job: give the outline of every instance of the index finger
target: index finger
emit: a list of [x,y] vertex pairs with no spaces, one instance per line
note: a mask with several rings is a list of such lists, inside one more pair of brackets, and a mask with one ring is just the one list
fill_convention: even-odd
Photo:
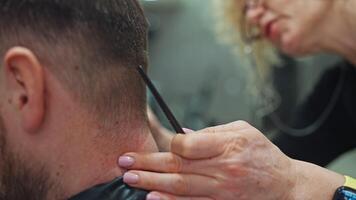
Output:
[[194,134],[180,135],[176,135],[173,139],[171,143],[171,152],[172,152],[184,158],[193,160],[196,159],[206,159],[216,157],[220,155],[224,152],[224,146],[227,141],[231,136],[231,134],[239,134],[238,132],[245,129],[251,127],[247,122],[241,121],[237,121],[235,122],[219,126],[207,128],[197,132]]
[[215,133],[232,132],[237,132],[251,127],[251,126],[248,122],[240,120],[238,121],[237,121],[221,125],[207,128],[203,129],[197,132],[206,133]]
[[205,159],[214,157],[218,156],[223,153],[223,149],[221,144],[222,144],[224,139],[221,135],[210,133],[195,133],[197,134],[183,135],[179,134],[174,137],[171,144],[171,152],[176,154],[184,158],[192,160],[201,159]]

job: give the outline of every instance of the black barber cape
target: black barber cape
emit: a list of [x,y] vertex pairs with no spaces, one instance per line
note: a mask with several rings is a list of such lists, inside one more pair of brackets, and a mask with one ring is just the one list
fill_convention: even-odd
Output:
[[109,183],[98,185],[85,191],[84,191],[77,195],[76,195],[68,200],[145,200],[148,192],[140,189],[133,188],[125,184],[122,177],[116,179]]

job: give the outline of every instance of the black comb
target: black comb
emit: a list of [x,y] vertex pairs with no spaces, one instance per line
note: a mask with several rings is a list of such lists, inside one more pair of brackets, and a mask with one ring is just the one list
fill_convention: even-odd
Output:
[[150,79],[147,75],[142,67],[143,66],[138,66],[137,69],[139,73],[149,89],[152,94],[162,110],[165,115],[172,126],[176,132],[177,133],[185,134],[183,133],[185,133],[173,114],[161,96],[158,91],[155,87]]

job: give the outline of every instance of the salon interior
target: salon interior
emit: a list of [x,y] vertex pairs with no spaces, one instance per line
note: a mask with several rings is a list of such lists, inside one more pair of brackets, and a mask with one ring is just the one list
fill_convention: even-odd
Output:
[[[244,120],[252,124],[264,133],[267,137],[272,138],[285,127],[293,116],[293,110],[303,103],[317,83],[323,73],[336,62],[340,61],[339,57],[332,55],[321,55],[303,58],[286,58],[285,64],[281,67],[272,68],[270,81],[263,89],[263,96],[258,88],[258,78],[252,76],[255,63],[238,53],[234,47],[224,40],[219,30],[219,16],[215,14],[215,8],[212,0],[141,0],[149,20],[150,25],[149,42],[149,54],[150,58],[149,75],[160,93],[182,126],[195,130],[239,120]],[[344,174],[356,176],[356,169],[352,166],[356,161],[356,151],[352,151],[343,155],[328,165],[328,168]],[[152,95],[148,93],[150,106],[164,126],[171,129],[170,125]],[[280,120],[276,122],[267,117],[272,113],[278,116]],[[309,123],[313,125],[317,119]]]

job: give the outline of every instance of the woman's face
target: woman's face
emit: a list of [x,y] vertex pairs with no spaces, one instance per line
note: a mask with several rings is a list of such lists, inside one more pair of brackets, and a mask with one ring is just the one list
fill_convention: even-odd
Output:
[[264,37],[269,40],[287,54],[294,55],[303,55],[313,53],[320,51],[320,44],[323,39],[323,31],[325,28],[327,15],[332,8],[333,0],[246,0],[246,15],[247,23],[253,25],[258,26]]

